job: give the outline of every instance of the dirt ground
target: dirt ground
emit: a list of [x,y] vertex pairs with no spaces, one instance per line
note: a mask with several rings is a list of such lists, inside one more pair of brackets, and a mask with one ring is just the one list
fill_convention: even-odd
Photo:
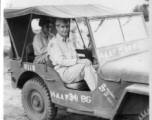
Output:
[[[29,120],[26,115],[23,109],[21,101],[21,90],[19,89],[13,89],[11,85],[11,81],[10,74],[7,74],[6,72],[9,68],[9,59],[10,58],[6,57],[4,59],[5,63],[4,61],[4,99],[3,97],[4,101],[4,120]],[[85,120],[83,119],[92,120],[104,120],[96,117],[85,116],[83,115],[74,114],[66,112],[66,109],[62,108],[59,108],[58,111],[57,115],[55,120]]]

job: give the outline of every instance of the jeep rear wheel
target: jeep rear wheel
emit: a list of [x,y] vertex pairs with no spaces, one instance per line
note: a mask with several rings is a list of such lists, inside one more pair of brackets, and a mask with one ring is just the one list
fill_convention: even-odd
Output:
[[28,80],[23,87],[22,92],[22,103],[25,111],[28,117],[32,120],[53,120],[55,117],[57,112],[57,108],[56,108],[54,103],[52,103],[49,91],[46,85],[43,81],[42,79],[38,78],[35,78]]

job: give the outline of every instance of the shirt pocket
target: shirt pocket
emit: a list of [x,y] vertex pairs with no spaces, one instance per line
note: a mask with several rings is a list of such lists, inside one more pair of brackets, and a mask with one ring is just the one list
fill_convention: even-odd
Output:
[[73,51],[67,50],[69,51],[64,51],[64,53],[62,54],[64,54],[66,58],[72,58],[72,54],[70,53]]
[[75,49],[74,46],[70,45],[72,46],[69,47],[71,51],[71,56],[74,58],[76,58],[76,54],[77,54]]

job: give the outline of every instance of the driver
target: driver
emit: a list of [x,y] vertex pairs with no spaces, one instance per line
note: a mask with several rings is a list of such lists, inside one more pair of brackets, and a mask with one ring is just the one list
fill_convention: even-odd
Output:
[[52,62],[55,67],[54,68],[59,74],[62,79],[65,83],[69,83],[76,82],[80,81],[84,79],[88,85],[91,91],[95,90],[95,89],[97,85],[97,74],[96,74],[94,69],[92,66],[91,62],[87,59],[79,59],[72,42],[71,41],[68,37],[69,29],[69,22],[66,20],[68,19],[57,19],[56,21],[56,25],[57,33],[55,37],[49,42],[48,48],[48,52],[50,56],[50,58]]
[[34,53],[36,57],[35,58],[34,62],[37,63],[41,64],[49,62],[48,61],[48,55],[47,48],[49,41],[55,36],[51,33],[50,32],[52,26],[52,22],[51,18],[47,17],[42,17],[44,18],[41,18],[39,22],[39,26],[41,27],[41,32],[39,34],[35,35],[33,42]]

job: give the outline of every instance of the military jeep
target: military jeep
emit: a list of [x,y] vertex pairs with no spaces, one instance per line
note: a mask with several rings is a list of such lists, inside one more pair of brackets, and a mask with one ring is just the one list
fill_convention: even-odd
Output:
[[[24,109],[28,117],[32,120],[51,120],[55,119],[58,107],[65,107],[68,112],[99,117],[112,120],[149,120],[149,80],[147,39],[149,39],[147,31],[142,13],[121,13],[112,9],[99,5],[63,5],[59,6],[49,5],[37,6],[25,8],[17,8],[5,9],[4,14],[8,27],[9,34],[11,41],[11,46],[10,69],[12,84],[13,88],[18,88],[22,90],[22,101]],[[67,18],[69,22],[74,21],[83,44],[83,49],[76,49],[77,52],[81,59],[86,58],[91,60],[93,66],[96,66],[96,72],[98,76],[98,85],[94,91],[89,90],[85,80],[75,83],[65,84],[62,80],[57,72],[53,68],[48,66],[45,64],[32,63],[35,57],[32,44],[34,35],[31,25],[31,20],[40,18],[43,16],[48,16],[53,19],[54,25],[50,33],[56,34],[55,23],[56,18]],[[85,21],[85,26],[88,30],[89,39],[89,44],[91,44],[91,50],[86,44],[86,40],[81,31],[78,20],[81,18]]]

